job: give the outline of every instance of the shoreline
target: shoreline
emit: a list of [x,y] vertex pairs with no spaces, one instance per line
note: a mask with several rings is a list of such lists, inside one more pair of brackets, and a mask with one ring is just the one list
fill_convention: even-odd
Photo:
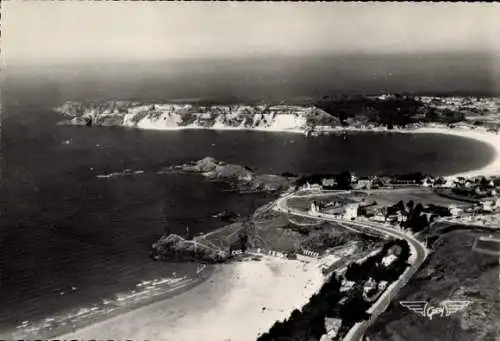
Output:
[[[62,335],[59,339],[75,338],[75,336],[88,335],[84,333],[98,329],[105,330],[101,328],[108,324],[118,320],[124,321],[130,317],[135,320],[132,316],[138,316],[148,309],[163,306],[180,296],[188,296],[193,295],[207,286],[207,282],[212,282],[214,277],[225,271],[222,271],[219,266],[212,268],[211,274],[203,279],[197,279],[190,283],[184,287],[176,289],[146,303],[138,305],[133,305],[117,309],[110,314],[96,318],[94,321],[88,321],[77,327],[75,332],[70,332],[72,328],[68,325],[54,328],[50,336]],[[320,131],[325,134],[346,132],[399,133],[436,134],[451,135],[459,137],[472,139],[486,144],[493,148],[495,155],[492,160],[483,167],[460,173],[445,176],[448,177],[456,177],[460,176],[471,177],[479,175],[489,176],[496,175],[500,175],[500,135],[484,131],[480,129],[454,128],[453,129],[442,126],[435,127],[423,127],[404,129],[394,129],[390,130],[382,128],[333,128]],[[230,131],[246,130],[250,131],[292,133],[297,134],[304,134],[305,130],[295,129],[276,129],[256,128],[222,127],[213,128],[193,127],[173,127],[170,129],[153,129],[157,130],[173,131],[180,130],[209,130]],[[228,280],[229,286],[236,285],[234,278]],[[135,127],[138,129],[145,129],[149,130],[152,128],[145,128]],[[269,327],[276,321],[273,320]],[[122,337],[128,337],[126,334]]]
[[[170,298],[164,299],[97,322],[58,337],[58,339],[92,339],[96,338],[189,341],[201,339],[214,340],[255,341],[259,334],[267,332],[276,321],[288,318],[293,310],[302,308],[314,293],[320,290],[326,278],[322,273],[318,261],[303,262],[298,260],[290,260],[264,255],[260,261],[240,261],[217,265],[209,279],[192,288]],[[274,284],[284,289],[277,293],[268,288]]]
[[486,144],[494,151],[494,155],[490,162],[482,167],[458,173],[456,173],[445,176],[445,178],[457,177],[496,176],[500,175],[500,135],[482,130],[478,129],[470,129],[438,127],[422,127],[422,128],[394,130],[394,133],[405,133],[428,134],[436,134],[449,135],[474,140]]
[[[344,127],[334,127],[317,130],[321,135],[325,135],[348,132],[388,133],[393,134],[397,133],[410,134],[434,134],[449,135],[473,140],[484,143],[494,150],[495,155],[489,163],[480,168],[474,169],[467,171],[446,175],[445,178],[454,177],[496,176],[500,175],[500,134],[492,133],[480,128],[459,128],[461,127],[450,128],[443,125],[436,124],[432,126],[428,126],[407,128],[396,128],[390,130],[384,127],[368,128]],[[136,129],[147,130],[170,131],[195,130],[232,131],[252,131],[278,133],[305,134],[306,130],[302,128],[287,129],[285,128],[256,128],[234,127],[207,127],[189,126],[167,127],[156,126],[141,127],[137,126],[133,127],[122,125],[122,127]]]
[[[192,278],[179,284],[168,287],[164,291],[157,295],[153,296],[148,300],[133,302],[120,306],[114,307],[106,311],[102,311],[96,316],[89,317],[70,324],[66,321],[57,322],[54,327],[49,327],[39,326],[39,328],[32,331],[14,331],[8,332],[4,335],[0,336],[0,339],[4,338],[6,341],[10,338],[15,339],[38,339],[42,338],[47,339],[68,339],[71,334],[88,329],[114,318],[132,313],[138,310],[159,302],[167,301],[177,296],[185,293],[202,284],[211,278],[216,270],[214,266],[207,266],[205,269]],[[52,320],[57,321],[57,318],[52,318]]]

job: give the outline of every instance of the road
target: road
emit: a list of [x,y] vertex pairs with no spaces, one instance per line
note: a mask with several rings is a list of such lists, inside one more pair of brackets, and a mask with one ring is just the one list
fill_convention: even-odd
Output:
[[[355,232],[368,232],[398,239],[403,239],[407,241],[411,249],[410,266],[400,277],[396,282],[392,283],[368,311],[372,315],[369,321],[365,321],[355,324],[342,340],[345,341],[358,341],[362,340],[365,331],[378,315],[385,311],[392,298],[409,280],[412,277],[428,256],[428,251],[425,245],[414,236],[407,232],[402,230],[398,230],[393,227],[389,227],[375,222],[366,222],[346,220],[335,218],[327,214],[311,214],[311,213],[289,208],[287,204],[288,199],[293,198],[295,193],[290,193],[278,199],[275,203],[274,209],[288,214],[304,217],[323,220],[343,224],[341,225]],[[358,227],[358,229],[348,228],[349,224]],[[308,195],[312,197],[322,193],[321,192]]]

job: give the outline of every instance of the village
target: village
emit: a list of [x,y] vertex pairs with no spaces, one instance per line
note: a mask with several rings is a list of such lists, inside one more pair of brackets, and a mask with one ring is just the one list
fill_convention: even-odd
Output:
[[[497,228],[500,215],[500,179],[480,177],[434,177],[417,173],[387,176],[357,177],[353,172],[343,172],[335,175],[322,175],[288,176],[292,181],[288,189],[280,194],[278,199],[260,208],[247,220],[238,220],[222,228],[201,236],[185,238],[176,235],[164,236],[155,246],[157,259],[188,254],[189,259],[198,259],[203,261],[228,262],[266,261],[270,257],[286,260],[295,260],[307,266],[312,266],[323,273],[325,286],[332,285],[330,294],[323,293],[318,295],[336,295],[327,306],[310,301],[314,308],[323,311],[322,325],[309,332],[326,340],[343,340],[356,323],[370,318],[380,311],[380,302],[389,299],[382,296],[396,289],[390,289],[411,277],[408,273],[416,270],[415,259],[423,262],[425,252],[420,250],[420,256],[409,250],[417,245],[430,247],[425,235],[433,229],[434,224],[461,224]],[[299,313],[292,314],[288,322],[282,322],[258,339],[270,340],[308,318],[306,305]],[[408,245],[407,240],[420,240],[413,246]],[[481,250],[485,242],[481,240],[477,249]],[[321,330],[321,335],[314,334]]]
[[[415,175],[403,177],[389,176],[357,177],[351,173],[351,192],[349,196],[349,204],[329,199],[325,195],[322,200],[314,200],[310,203],[309,212],[313,214],[324,213],[348,219],[367,219],[371,221],[399,225],[405,221],[405,210],[390,209],[395,204],[385,199],[399,195],[400,200],[413,200],[416,204],[420,198],[423,205],[427,204],[427,209],[424,209],[424,213],[429,221],[440,221],[459,224],[475,225],[491,228],[498,228],[500,221],[500,178],[473,177],[469,178],[461,177],[440,177],[424,176],[417,173]],[[320,183],[307,183],[299,187],[298,192],[320,193],[336,187],[337,183],[334,178],[323,178]]]

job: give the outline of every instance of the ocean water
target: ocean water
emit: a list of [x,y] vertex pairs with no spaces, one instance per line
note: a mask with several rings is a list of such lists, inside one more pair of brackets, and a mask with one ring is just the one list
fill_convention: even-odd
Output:
[[[337,135],[312,138],[286,133],[194,131],[165,132],[110,128],[59,127],[54,124],[61,118],[50,109],[62,100],[55,93],[33,96],[12,93],[2,99],[1,169],[0,262],[0,330],[13,328],[26,320],[33,321],[91,304],[135,288],[140,282],[172,276],[191,276],[196,270],[196,265],[154,262],[148,256],[149,246],[160,237],[166,225],[172,232],[183,234],[187,225],[192,233],[207,232],[225,224],[209,216],[226,209],[245,215],[272,199],[269,195],[241,195],[225,192],[225,185],[210,182],[197,175],[160,175],[156,172],[162,167],[211,156],[224,161],[248,166],[260,172],[278,173],[287,171],[296,173],[354,171],[357,175],[418,171],[442,175],[473,169],[487,163],[493,156],[492,150],[481,143],[450,136],[428,135],[356,133],[345,140]],[[102,178],[96,176],[126,170],[138,171],[133,175]]]

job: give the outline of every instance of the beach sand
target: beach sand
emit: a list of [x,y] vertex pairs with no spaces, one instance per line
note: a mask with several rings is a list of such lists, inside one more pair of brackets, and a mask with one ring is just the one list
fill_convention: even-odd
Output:
[[219,265],[210,279],[189,291],[169,299],[143,307],[59,337],[59,339],[127,339],[165,341],[194,341],[201,340],[222,341],[226,340],[239,341],[255,341],[259,334],[267,332],[276,321],[288,318],[294,309],[299,309],[308,302],[309,298],[320,289],[325,280],[317,260],[312,260],[308,263],[296,260],[288,260],[265,255],[260,261],[243,261]]

